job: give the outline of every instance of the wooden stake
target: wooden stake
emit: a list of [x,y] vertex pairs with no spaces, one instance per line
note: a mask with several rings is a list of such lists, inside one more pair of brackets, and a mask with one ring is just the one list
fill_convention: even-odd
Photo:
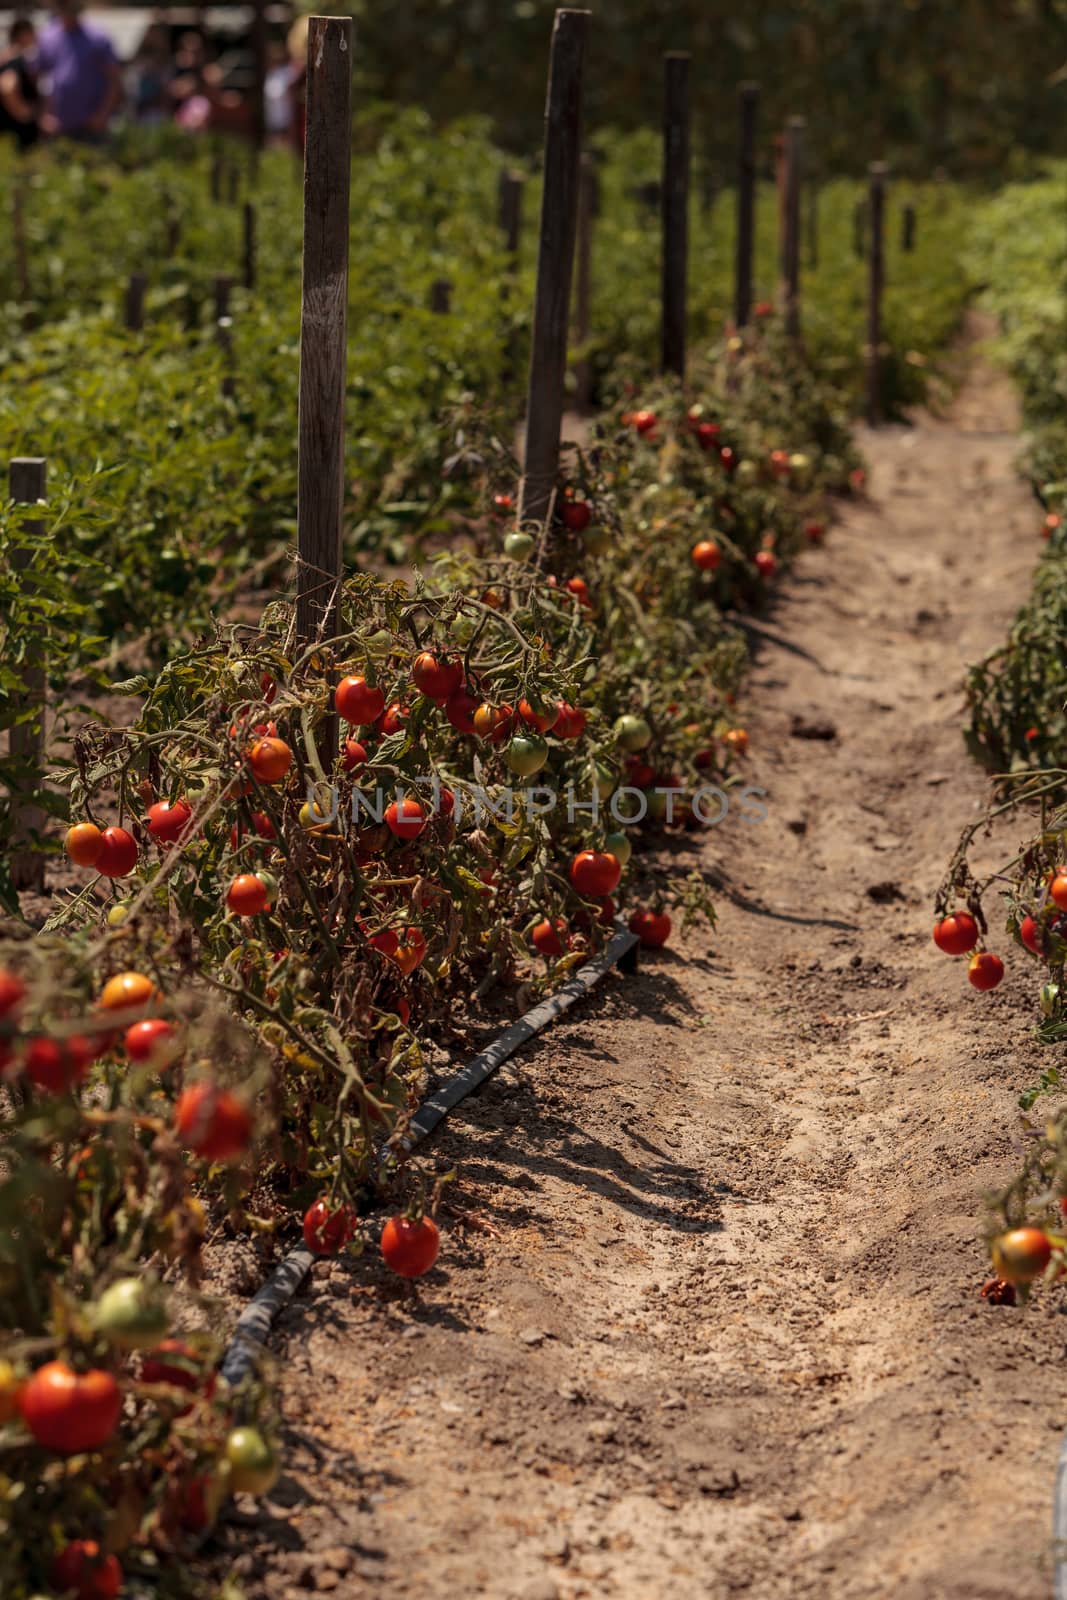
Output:
[[439,279],[432,282],[429,300],[430,310],[436,314],[447,315],[451,312],[451,300],[453,285],[449,279]]
[[255,289],[256,273],[256,211],[254,203],[246,201],[243,208],[243,282],[246,289],[251,290]]
[[144,320],[144,304],[147,282],[145,274],[138,272],[130,275],[127,286],[124,305],[124,322],[127,330],[137,332],[143,330]]
[[557,480],[566,365],[571,281],[577,224],[583,73],[591,12],[562,8],[555,15],[546,106],[543,190],[525,435],[524,472],[520,492],[520,519],[544,524],[552,504]]
[[783,263],[783,295],[786,333],[796,341],[800,336],[800,278],[801,202],[803,142],[806,125],[805,118],[795,117],[788,121],[784,143]]
[[686,362],[686,337],[689,185],[690,171],[690,98],[689,85],[690,55],[670,52],[665,58],[665,84],[663,138],[662,219],[662,279],[661,364],[664,372],[673,373],[684,381]]
[[581,352],[575,364],[575,402],[578,410],[585,411],[589,408],[591,393],[591,364],[586,348],[591,334],[591,278],[593,217],[596,177],[592,156],[587,153],[581,155],[577,234],[574,335],[576,344]]
[[888,169],[884,163],[872,163],[869,169],[869,196],[870,242],[867,348],[867,419],[870,426],[875,427],[882,421],[883,411],[881,384],[881,305],[884,286],[884,223],[885,187]]
[[499,223],[505,239],[505,247],[510,259],[513,272],[517,264],[520,246],[522,198],[525,179],[522,175],[511,172],[503,172],[500,177],[499,194]]
[[745,83],[739,87],[739,108],[740,124],[735,281],[735,322],[738,329],[746,326],[751,316],[755,211],[756,150],[757,121],[760,87],[755,83]]
[[916,213],[915,206],[909,203],[904,206],[902,217],[902,231],[901,244],[903,252],[910,253],[914,251],[916,239]]
[[[21,695],[13,696],[15,713],[32,709],[34,718],[11,727],[9,734],[9,751],[16,768],[12,781],[13,816],[14,820],[10,866],[11,881],[15,890],[42,890],[44,883],[45,856],[32,844],[45,825],[45,812],[35,801],[43,786],[44,772],[46,694],[45,662],[39,639],[32,629],[24,644]],[[46,495],[46,461],[42,458],[14,458],[9,465],[9,497],[17,504],[29,505],[43,502]],[[14,550],[12,564],[17,570],[29,567],[33,551],[21,545]],[[43,519],[30,519],[23,523],[24,533],[43,539],[45,530]]]
[[227,274],[218,274],[213,280],[214,314],[216,323],[230,316],[230,297],[234,282],[234,278]]
[[304,221],[299,401],[297,642],[301,646],[339,632],[344,488],[344,435],[346,380],[353,23],[349,18],[310,17],[307,59],[307,122],[304,176]]

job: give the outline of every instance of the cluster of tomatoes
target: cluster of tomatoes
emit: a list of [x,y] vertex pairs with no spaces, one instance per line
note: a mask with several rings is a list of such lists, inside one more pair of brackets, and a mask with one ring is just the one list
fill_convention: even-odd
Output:
[[939,949],[951,956],[972,955],[968,965],[968,979],[974,988],[983,992],[995,989],[1004,978],[1003,960],[991,952],[977,950],[980,934],[978,923],[970,912],[957,911],[939,919],[934,925],[933,940]]

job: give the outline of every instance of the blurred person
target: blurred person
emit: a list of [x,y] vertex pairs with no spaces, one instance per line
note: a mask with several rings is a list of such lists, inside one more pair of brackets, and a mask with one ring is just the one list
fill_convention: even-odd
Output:
[[7,47],[0,53],[0,135],[13,135],[20,149],[29,149],[40,137],[39,121],[41,101],[34,60],[37,37],[33,22],[27,18],[15,18],[10,25]]
[[100,143],[106,138],[112,116],[122,101],[123,89],[121,75],[114,49],[106,35],[81,20],[82,0],[54,0],[55,19],[41,35],[38,60],[41,71],[49,80],[47,107],[40,121],[43,132],[88,143]]
[[179,126],[191,131],[197,131],[210,127],[215,102],[219,92],[219,74],[217,68],[208,63],[204,38],[198,33],[190,30],[179,37],[170,92],[175,119]]
[[287,143],[293,116],[291,92],[293,69],[285,46],[273,41],[270,46],[268,68],[264,84],[266,133],[271,143]]
[[171,108],[169,89],[175,73],[169,28],[161,22],[153,22],[148,27],[131,64],[128,78],[129,96],[135,120],[143,124],[158,125],[168,120]]

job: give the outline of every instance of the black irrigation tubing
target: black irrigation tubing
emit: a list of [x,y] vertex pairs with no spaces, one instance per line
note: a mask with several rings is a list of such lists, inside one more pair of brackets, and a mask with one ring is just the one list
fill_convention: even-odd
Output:
[[[487,1081],[510,1056],[593,989],[600,979],[616,966],[627,973],[636,970],[637,936],[620,927],[602,953],[575,972],[556,992],[532,1008],[423,1102],[412,1120],[403,1148],[407,1153],[427,1138],[462,1100]],[[250,1372],[267,1343],[273,1322],[302,1285],[318,1257],[304,1247],[297,1247],[284,1258],[264,1285],[254,1295],[239,1318],[221,1364],[221,1376],[231,1385],[236,1385]]]
[[1054,1494],[1053,1520],[1054,1600],[1067,1600],[1067,1436],[1062,1440],[1058,1462]]

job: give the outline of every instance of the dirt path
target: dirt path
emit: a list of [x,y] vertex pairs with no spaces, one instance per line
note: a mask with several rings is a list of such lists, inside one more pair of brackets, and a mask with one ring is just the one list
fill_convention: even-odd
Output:
[[[250,1597],[305,1594],[309,1587],[388,1600],[480,1596],[496,1600],[714,1600],[747,1592],[764,1600],[1027,1600],[1048,1595],[1050,1486],[1067,1408],[1056,1397],[1064,1331],[1050,1295],[1027,1312],[984,1306],[978,1196],[1015,1165],[1014,1096],[1037,1075],[1029,1033],[1033,983],[1015,952],[1001,992],[979,997],[928,939],[929,903],[950,847],[984,791],[958,739],[963,664],[999,640],[1036,558],[1035,509],[1012,472],[1016,419],[1011,394],[984,370],[973,374],[951,419],[868,437],[872,503],[856,507],[786,586],[752,675],[752,777],[769,789],[769,821],[714,830],[701,860],[721,885],[716,936],[647,961],[637,981],[615,980],[457,1114],[437,1153],[464,1174],[455,1202],[490,1219],[499,1236],[452,1226],[439,1268],[414,1300],[363,1263],[324,1266],[313,1296],[286,1315],[277,1342],[288,1368],[288,1475],[258,1518],[257,1552],[241,1559]],[[819,714],[837,727],[829,742],[792,738],[793,719]],[[889,883],[902,897],[878,902],[868,891]]]

